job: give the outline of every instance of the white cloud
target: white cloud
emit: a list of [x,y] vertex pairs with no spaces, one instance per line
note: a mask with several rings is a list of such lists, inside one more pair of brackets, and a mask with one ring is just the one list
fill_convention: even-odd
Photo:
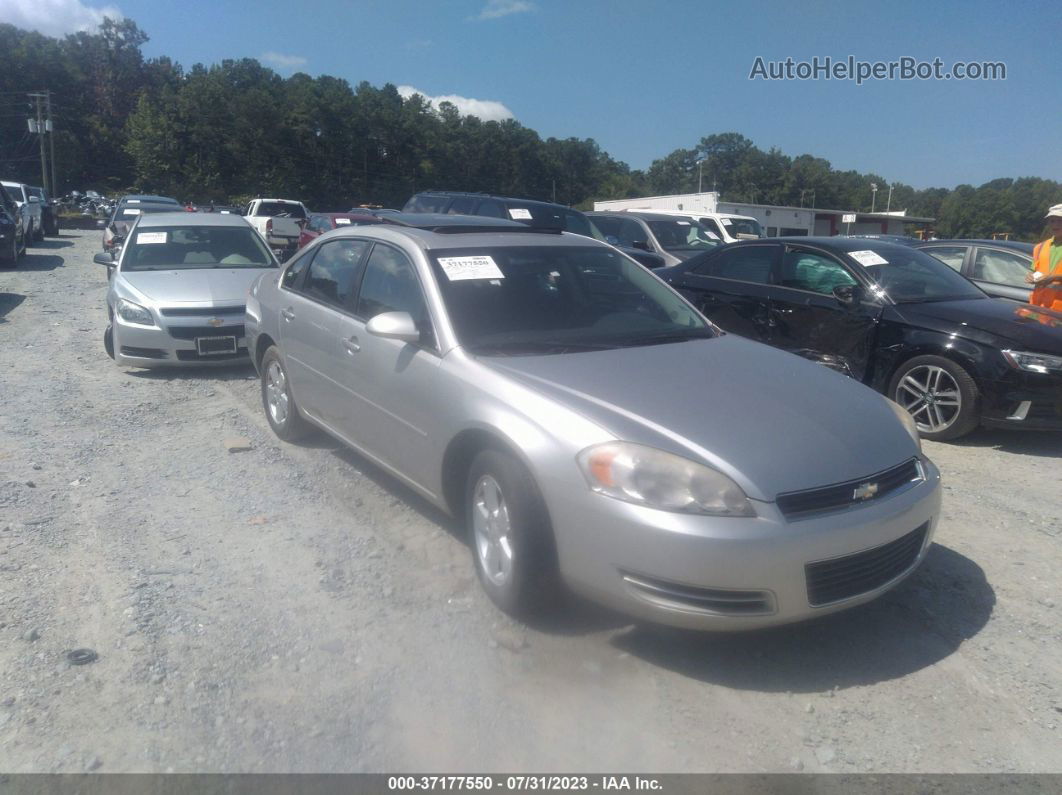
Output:
[[507,119],[514,118],[514,114],[502,103],[488,100],[481,100],[455,95],[430,96],[411,86],[403,85],[396,88],[403,98],[408,98],[415,94],[419,94],[438,109],[439,103],[448,102],[454,105],[462,115],[470,115],[479,117],[482,121],[501,121]]
[[489,0],[478,16],[471,19],[483,20],[499,18],[514,14],[529,12],[536,8],[535,4],[526,0]]
[[125,17],[116,6],[91,7],[78,0],[0,0],[0,22],[8,23],[20,28],[36,31],[44,35],[57,37],[80,31],[94,31],[103,21],[106,16],[116,20]]
[[284,54],[272,51],[269,51],[262,54],[259,60],[271,64],[280,69],[292,69],[306,65],[308,61],[305,57]]

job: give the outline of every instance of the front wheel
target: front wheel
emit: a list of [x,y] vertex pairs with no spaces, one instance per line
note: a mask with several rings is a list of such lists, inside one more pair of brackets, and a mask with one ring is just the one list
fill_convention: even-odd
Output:
[[505,612],[518,617],[541,613],[555,602],[561,593],[553,536],[547,510],[530,473],[522,463],[511,454],[497,450],[485,450],[476,456],[469,471],[466,488],[465,516],[476,571],[482,586],[493,602]]
[[888,394],[893,400],[911,414],[922,437],[928,440],[943,441],[959,438],[973,430],[979,423],[979,391],[973,379],[961,365],[941,356],[928,355],[916,357],[904,363],[892,378]]
[[274,433],[282,440],[290,442],[306,436],[310,429],[308,423],[300,415],[292,393],[290,381],[280,353],[276,346],[271,346],[264,355],[260,366],[261,378],[261,394],[267,420]]

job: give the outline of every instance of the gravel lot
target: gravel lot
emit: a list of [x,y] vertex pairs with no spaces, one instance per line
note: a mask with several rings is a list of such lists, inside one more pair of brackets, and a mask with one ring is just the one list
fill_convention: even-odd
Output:
[[[99,232],[68,232],[32,249],[15,271],[0,271],[0,771],[622,771],[1062,772],[1062,437],[979,431],[959,444],[926,444],[946,478],[944,516],[925,566],[898,589],[872,605],[813,623],[751,635],[705,636],[639,628],[582,604],[534,629],[514,624],[494,609],[475,584],[469,554],[453,524],[390,478],[322,435],[296,447],[279,442],[266,426],[252,369],[156,372],[119,369],[103,352],[105,270],[90,261],[99,246]],[[81,667],[67,662],[67,650],[93,648],[99,658]],[[222,439],[247,436],[253,449],[230,454]]]

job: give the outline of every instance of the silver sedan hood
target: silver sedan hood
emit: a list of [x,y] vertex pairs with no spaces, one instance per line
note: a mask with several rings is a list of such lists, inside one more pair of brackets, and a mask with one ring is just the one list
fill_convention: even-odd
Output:
[[245,301],[250,284],[264,272],[265,268],[245,268],[207,269],[203,268],[147,271],[121,272],[121,278],[126,284],[152,301],[163,303],[229,303]]
[[730,334],[714,339],[595,352],[526,357],[481,357],[478,361],[573,409],[623,440],[644,444],[708,463],[734,478],[751,498],[771,501],[780,493],[824,486],[873,474],[904,462],[917,454],[916,445],[881,395],[849,378],[798,357]]

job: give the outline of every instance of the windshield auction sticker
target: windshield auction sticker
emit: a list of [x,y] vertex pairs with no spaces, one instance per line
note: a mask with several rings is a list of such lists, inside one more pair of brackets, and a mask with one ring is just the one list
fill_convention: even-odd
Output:
[[165,244],[167,241],[167,232],[144,232],[137,235],[136,242],[138,245],[153,244]]
[[528,209],[522,208],[510,208],[509,213],[512,220],[532,220],[532,215]]
[[133,216],[142,214],[140,209],[123,209],[123,216]]
[[887,265],[888,261],[872,250],[862,250],[849,252],[848,255],[865,267],[880,265]]
[[338,225],[351,225],[351,219],[347,218],[336,218],[334,222]]
[[438,261],[449,281],[494,279],[505,279],[504,275],[491,257],[485,256],[453,257],[439,257]]

